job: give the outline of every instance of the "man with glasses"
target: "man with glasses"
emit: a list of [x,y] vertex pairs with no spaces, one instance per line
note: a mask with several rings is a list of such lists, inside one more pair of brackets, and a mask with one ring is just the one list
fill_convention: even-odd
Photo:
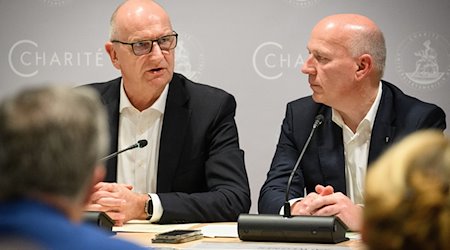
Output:
[[109,115],[111,142],[111,152],[126,148],[142,139],[148,140],[148,147],[126,152],[106,162],[107,168],[106,182],[99,183],[87,209],[91,210],[104,211],[119,225],[132,219],[147,219],[151,222],[164,223],[206,222],[219,221],[235,221],[240,213],[248,212],[250,207],[250,192],[244,162],[244,153],[239,147],[237,128],[234,120],[236,105],[234,97],[222,90],[205,85],[192,82],[180,74],[174,73],[174,54],[178,36],[173,29],[168,15],[161,6],[151,0],[130,0],[121,4],[112,15],[111,20],[110,41],[104,44],[113,64],[121,73],[122,77],[103,83],[96,83],[87,85],[96,89],[101,95]]

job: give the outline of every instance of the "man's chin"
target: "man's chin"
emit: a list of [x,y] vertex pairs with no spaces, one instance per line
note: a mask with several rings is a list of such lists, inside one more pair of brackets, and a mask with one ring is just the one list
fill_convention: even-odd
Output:
[[313,101],[317,103],[321,103],[319,104],[323,103],[323,101],[320,95],[318,94],[313,92],[312,97]]
[[170,82],[171,77],[170,76],[166,74],[162,75],[156,75],[148,74],[150,75],[146,75],[145,79],[148,84],[153,85],[164,85]]

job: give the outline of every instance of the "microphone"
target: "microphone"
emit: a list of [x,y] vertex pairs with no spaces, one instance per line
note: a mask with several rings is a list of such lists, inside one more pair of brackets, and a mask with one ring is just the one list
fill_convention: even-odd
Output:
[[324,116],[319,112],[315,119],[309,136],[295,164],[288,181],[285,196],[284,215],[248,214],[240,214],[238,220],[238,234],[240,239],[246,241],[302,242],[315,243],[338,243],[349,239],[345,237],[347,227],[337,216],[292,216],[290,210],[289,195],[291,183],[307,148],[313,136],[315,131],[323,122]]
[[111,154],[104,157],[99,160],[100,161],[105,161],[109,160],[109,159],[114,157],[123,152],[136,148],[141,148],[145,147],[148,143],[148,141],[144,139],[145,140],[140,140],[136,143],[126,148]]
[[317,127],[321,125],[324,119],[324,117],[322,114],[318,114],[315,118],[315,120],[313,124],[312,129],[306,142],[296,162],[288,180],[287,185],[285,196],[284,211],[284,217],[291,217],[291,209],[289,201],[289,197],[290,187],[294,176],[297,171],[299,164],[302,159],[305,152]]

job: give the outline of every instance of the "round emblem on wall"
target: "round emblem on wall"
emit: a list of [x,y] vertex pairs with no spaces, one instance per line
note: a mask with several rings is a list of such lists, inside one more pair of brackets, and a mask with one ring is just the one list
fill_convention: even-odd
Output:
[[427,89],[434,88],[447,81],[450,71],[450,43],[443,37],[435,33],[422,32],[424,33],[414,33],[407,37],[400,45],[397,51],[396,64],[397,71],[400,75],[402,80],[419,89]]
[[184,35],[179,35],[175,55],[175,72],[182,74],[191,80],[195,81],[199,81],[202,73],[205,67],[205,58],[204,53],[202,47],[198,41],[192,36],[183,34]]

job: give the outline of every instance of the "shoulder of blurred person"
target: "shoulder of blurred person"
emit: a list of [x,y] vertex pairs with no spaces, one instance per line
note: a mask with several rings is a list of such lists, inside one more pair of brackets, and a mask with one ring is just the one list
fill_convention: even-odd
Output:
[[29,244],[48,249],[90,249],[110,249],[139,248],[135,245],[112,239],[98,229],[82,224],[83,209],[88,200],[93,186],[103,178],[105,169],[97,160],[105,154],[108,143],[106,115],[97,95],[93,90],[54,86],[42,86],[24,90],[14,96],[6,98],[0,104],[0,233],[2,237],[12,237],[13,241],[4,243],[16,245],[15,239],[29,239],[30,242],[24,241],[26,248]]
[[450,249],[450,243],[448,237],[450,233],[450,140],[440,131],[429,130],[416,132],[405,138],[382,155],[369,169],[365,189],[365,201],[363,231],[363,239],[371,249]]

